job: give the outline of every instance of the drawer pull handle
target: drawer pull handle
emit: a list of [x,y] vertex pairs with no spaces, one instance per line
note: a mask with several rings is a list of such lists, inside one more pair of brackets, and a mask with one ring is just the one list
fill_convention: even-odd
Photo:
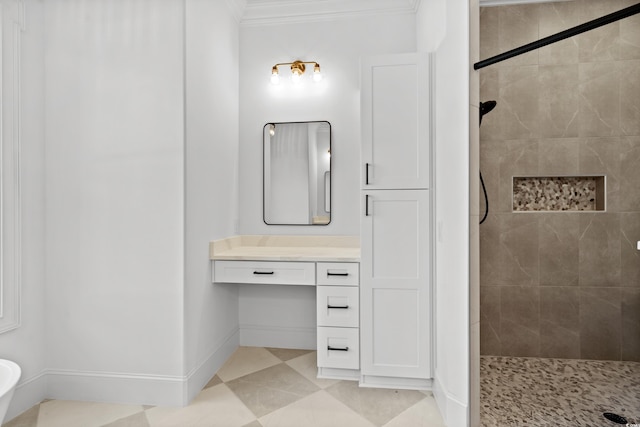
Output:
[[349,309],[349,305],[336,306],[332,305],[327,305],[327,308],[330,309]]
[[333,273],[328,271],[327,274],[327,276],[348,276],[349,274],[348,272],[340,273]]
[[365,163],[365,185],[369,185],[369,168],[370,164],[369,163]]
[[327,350],[332,351],[345,351],[345,352],[349,350],[349,347],[333,347],[329,346],[328,345]]
[[256,275],[273,275],[274,273],[274,271],[267,271],[269,272],[263,271],[254,271],[253,274]]

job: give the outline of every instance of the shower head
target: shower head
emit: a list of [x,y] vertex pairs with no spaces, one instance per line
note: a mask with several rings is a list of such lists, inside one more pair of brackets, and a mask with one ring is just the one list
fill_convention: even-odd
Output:
[[479,107],[479,123],[481,124],[483,116],[487,114],[493,110],[496,107],[497,103],[495,100],[490,100],[492,101],[480,102]]

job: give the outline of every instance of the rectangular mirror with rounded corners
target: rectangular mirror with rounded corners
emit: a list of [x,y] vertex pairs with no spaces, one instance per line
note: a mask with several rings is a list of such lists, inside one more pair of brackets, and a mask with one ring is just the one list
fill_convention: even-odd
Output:
[[327,121],[268,123],[263,127],[263,221],[269,225],[328,225],[331,219],[331,124]]

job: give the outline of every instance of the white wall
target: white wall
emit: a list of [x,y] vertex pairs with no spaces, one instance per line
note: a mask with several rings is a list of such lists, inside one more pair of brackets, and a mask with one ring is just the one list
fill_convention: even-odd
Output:
[[184,206],[183,5],[182,0],[132,0],[128,2],[61,0],[45,3],[46,65],[46,285],[47,311],[46,338],[49,397],[65,399],[127,401],[156,404],[178,404],[182,401],[183,357]]
[[[360,177],[360,131],[359,58],[364,55],[411,52],[416,51],[415,18],[413,14],[406,15],[372,16],[313,22],[241,27],[240,60],[240,147],[239,234],[310,234],[359,235]],[[332,196],[331,223],[327,226],[266,226],[262,218],[262,128],[268,122],[307,121],[310,120],[328,120],[332,127]],[[318,62],[325,77],[319,85],[309,81],[295,88],[286,76],[291,70],[281,66],[281,84],[277,86],[270,85],[271,66],[280,62],[291,62],[298,59]]]
[[435,144],[436,192],[435,212],[436,218],[436,338],[435,395],[448,427],[468,426],[469,386],[469,110],[469,0],[434,0],[423,3],[417,17],[420,50],[436,50]]
[[238,24],[228,8],[226,1],[186,0],[186,217],[185,282],[184,296],[186,371],[189,381],[187,397],[193,398],[214,374],[238,345],[238,287],[233,285],[212,284],[208,247],[209,241],[233,235],[237,211],[237,196],[238,118],[239,110],[238,91],[239,33]]
[[45,306],[44,269],[45,265],[44,246],[44,103],[43,9],[41,1],[27,0],[25,3],[28,20],[25,29],[21,34],[21,126],[21,179],[22,201],[21,211],[22,249],[22,280],[21,327],[0,335],[0,358],[12,359],[22,367],[22,375],[7,415],[7,420],[26,410],[44,398],[44,379],[41,375],[45,365]]

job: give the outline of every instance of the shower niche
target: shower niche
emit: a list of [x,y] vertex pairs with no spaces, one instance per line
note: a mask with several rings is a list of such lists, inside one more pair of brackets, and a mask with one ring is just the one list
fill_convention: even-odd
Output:
[[605,211],[605,193],[606,183],[605,176],[576,176],[534,177],[530,176],[518,177],[514,176],[512,190],[514,212],[541,211]]

